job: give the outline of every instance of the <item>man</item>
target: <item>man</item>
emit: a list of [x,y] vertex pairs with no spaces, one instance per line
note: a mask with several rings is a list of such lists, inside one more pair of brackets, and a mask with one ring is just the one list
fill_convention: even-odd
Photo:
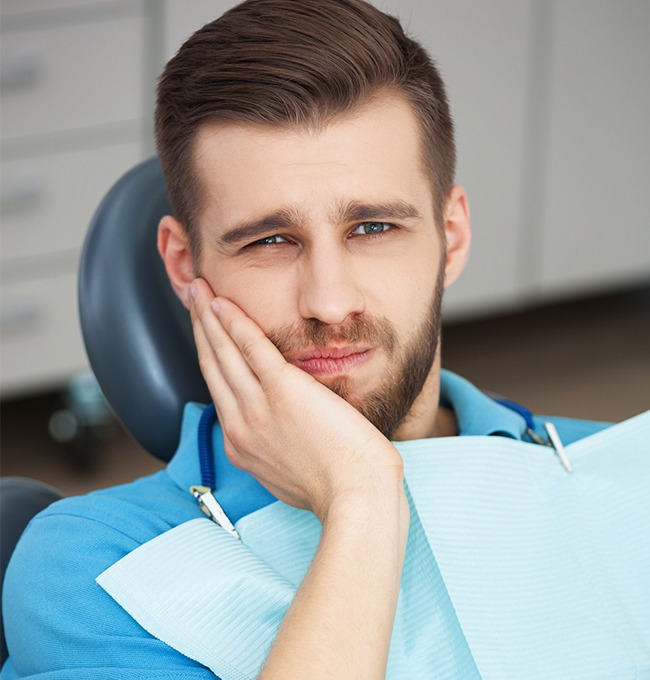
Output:
[[[424,626],[413,622],[405,657],[414,667],[393,677],[428,677],[433,663],[442,677],[478,677],[478,671],[447,597],[432,554],[424,549],[414,568],[405,556],[417,550],[419,517],[413,516],[405,488],[402,458],[394,443],[459,435],[500,435],[516,441],[540,435],[541,426],[496,403],[459,378],[441,371],[439,335],[441,294],[462,273],[470,243],[469,207],[464,190],[454,183],[455,154],[452,123],[442,80],[422,48],[404,35],[398,22],[359,0],[249,0],[194,34],[167,66],[160,80],[156,118],[157,144],[174,213],[160,222],[158,246],[173,286],[190,311],[203,374],[211,390],[220,425],[214,428],[219,503],[237,527],[281,504],[312,511],[323,527],[316,547],[260,670],[260,678],[385,678],[394,630],[410,625],[404,595],[415,581],[431,585],[422,595],[440,632],[422,640]],[[10,659],[1,677],[78,678],[213,677],[201,649],[194,655],[174,642],[176,609],[156,614],[170,625],[171,637],[156,634],[101,587],[103,572],[144,545],[202,516],[189,488],[198,477],[196,428],[201,412],[196,405],[187,408],[179,450],[167,471],[127,486],[60,502],[37,519],[24,537],[12,566],[6,597]],[[601,425],[555,420],[565,444],[602,429]],[[229,648],[222,665],[209,666],[221,677],[248,677],[230,669]],[[240,606],[223,600],[209,606],[225,619]],[[252,627],[266,625],[262,607]],[[216,633],[203,648],[221,644]],[[47,548],[47,560],[29,560]],[[205,584],[192,583],[199,600]]]

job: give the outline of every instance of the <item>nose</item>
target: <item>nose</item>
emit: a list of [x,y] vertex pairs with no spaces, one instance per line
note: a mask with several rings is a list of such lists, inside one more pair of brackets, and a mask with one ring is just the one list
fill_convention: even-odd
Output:
[[299,311],[303,319],[315,319],[329,325],[341,324],[348,318],[364,311],[364,297],[359,276],[350,260],[350,255],[345,248],[332,248],[316,253],[312,253],[303,260],[299,283]]

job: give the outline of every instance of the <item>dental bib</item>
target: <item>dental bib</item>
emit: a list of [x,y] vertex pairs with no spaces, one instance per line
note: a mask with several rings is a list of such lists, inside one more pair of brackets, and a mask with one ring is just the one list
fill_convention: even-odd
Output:
[[[650,678],[650,412],[646,413],[565,447],[574,471],[567,474],[550,448],[501,437],[454,437],[397,443],[405,464],[405,483],[411,511],[411,522],[386,678],[404,680],[440,678],[513,680],[550,678],[638,680]],[[242,680],[257,677],[283,617],[308,568],[320,538],[320,524],[313,514],[276,502],[240,519],[236,524],[241,543],[209,519],[194,519],[144,544],[101,574],[96,581],[147,631],[185,655],[205,665],[223,680]]]

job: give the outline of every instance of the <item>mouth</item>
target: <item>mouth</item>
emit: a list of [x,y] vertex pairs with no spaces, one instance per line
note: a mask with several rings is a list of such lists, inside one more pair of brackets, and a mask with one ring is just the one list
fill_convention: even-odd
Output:
[[363,347],[325,347],[307,351],[293,357],[286,357],[288,361],[313,376],[329,376],[347,374],[367,361],[371,355],[372,349]]

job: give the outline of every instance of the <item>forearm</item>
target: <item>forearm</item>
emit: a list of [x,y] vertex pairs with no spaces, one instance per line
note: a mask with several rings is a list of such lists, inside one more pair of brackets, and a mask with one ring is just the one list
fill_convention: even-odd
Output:
[[359,494],[332,505],[324,521],[321,542],[311,566],[286,615],[260,677],[264,679],[303,677],[313,679],[326,677],[376,679],[385,677],[386,662],[392,631],[408,531],[409,515],[408,505],[401,483],[379,494]]

